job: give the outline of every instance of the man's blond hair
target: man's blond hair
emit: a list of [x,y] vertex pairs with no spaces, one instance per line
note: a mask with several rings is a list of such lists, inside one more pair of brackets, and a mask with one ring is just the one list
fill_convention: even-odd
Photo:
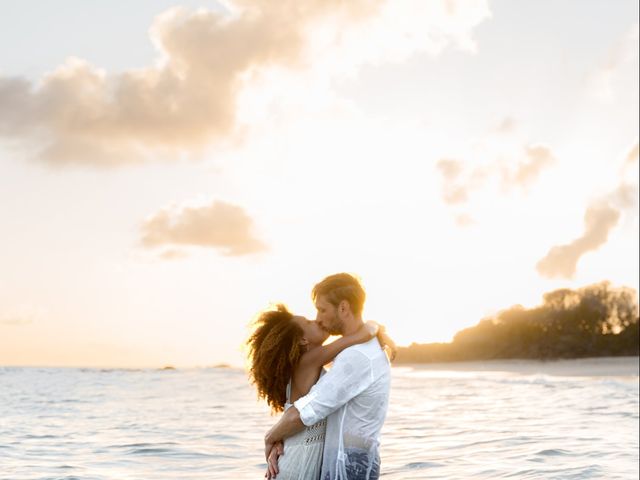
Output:
[[328,302],[337,307],[343,299],[349,303],[353,315],[361,315],[366,297],[365,291],[357,277],[347,273],[338,273],[327,277],[313,287],[311,296],[314,302],[321,296],[325,296]]

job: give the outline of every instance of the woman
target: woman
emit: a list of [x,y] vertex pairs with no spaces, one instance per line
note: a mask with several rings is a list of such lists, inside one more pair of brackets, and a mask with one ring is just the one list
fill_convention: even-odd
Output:
[[[354,334],[342,337],[331,343],[323,345],[329,335],[317,322],[290,313],[284,305],[278,304],[275,309],[264,311],[253,324],[255,329],[247,342],[249,349],[251,382],[256,385],[259,397],[264,398],[275,413],[285,411],[299,398],[307,394],[323,372],[323,366],[333,360],[336,355],[349,346],[368,341],[377,335],[381,345],[387,345],[391,351],[391,357],[395,356],[395,346],[382,327],[374,322],[368,322]],[[284,480],[317,480],[320,475],[326,421],[323,420],[286,439],[284,446],[284,455],[279,459],[278,466],[279,472],[277,478]]]

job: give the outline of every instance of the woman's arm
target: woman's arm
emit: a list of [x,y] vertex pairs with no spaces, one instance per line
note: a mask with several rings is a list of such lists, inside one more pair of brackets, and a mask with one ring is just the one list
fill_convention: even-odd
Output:
[[345,349],[356,344],[367,342],[376,336],[379,331],[379,325],[373,321],[367,321],[356,333],[341,337],[330,343],[314,349],[304,354],[300,361],[301,364],[321,367],[330,362],[341,352]]
[[389,336],[386,332],[386,329],[382,326],[380,326],[377,336],[379,342],[383,349],[386,348],[390,361],[392,361],[395,359],[397,352],[397,348],[395,342]]

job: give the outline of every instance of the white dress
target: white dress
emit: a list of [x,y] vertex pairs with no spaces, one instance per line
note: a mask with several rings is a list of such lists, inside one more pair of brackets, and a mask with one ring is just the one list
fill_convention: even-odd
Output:
[[[276,478],[279,480],[319,480],[321,471],[326,427],[326,419],[323,419],[310,426],[307,427],[302,431],[286,439],[284,443],[284,455],[280,456],[278,460],[278,465],[279,473]],[[293,405],[290,403],[291,381],[288,382],[286,393],[285,411]]]

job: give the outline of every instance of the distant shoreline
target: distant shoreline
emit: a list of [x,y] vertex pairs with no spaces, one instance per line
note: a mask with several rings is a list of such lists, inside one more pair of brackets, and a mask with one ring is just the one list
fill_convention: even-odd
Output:
[[640,366],[640,356],[622,356],[606,357],[596,357],[565,359],[550,359],[546,360],[532,359],[512,359],[461,361],[418,363],[402,363],[392,364],[396,368],[409,368],[417,370],[450,371],[465,371],[510,372],[528,374],[533,374],[537,373],[555,376],[639,376]]
[[[592,376],[598,376],[639,375],[640,356],[600,356],[594,357],[563,359],[521,359],[523,358],[426,362],[392,362],[391,367],[398,369],[408,368],[418,370],[451,371],[512,371],[518,373],[533,373],[538,372],[553,375],[572,375],[581,376],[585,375],[584,368],[593,367]],[[168,368],[156,367],[98,367],[14,365],[0,365],[0,369],[62,369],[109,372],[129,371],[150,372],[164,372],[196,370],[204,370],[237,371],[244,370],[244,367],[234,365],[194,366]]]

